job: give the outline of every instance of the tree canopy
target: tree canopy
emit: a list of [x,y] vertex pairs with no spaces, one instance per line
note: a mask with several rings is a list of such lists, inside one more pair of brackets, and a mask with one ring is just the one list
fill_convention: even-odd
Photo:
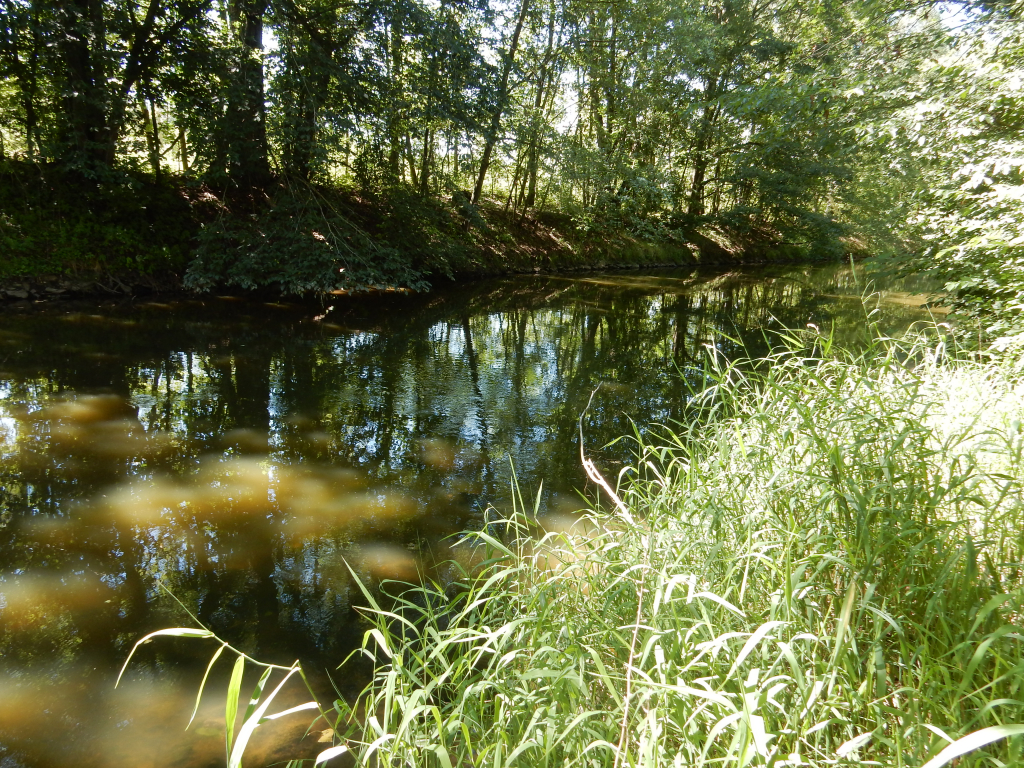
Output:
[[[963,294],[996,294],[1013,303],[1006,260],[1017,263],[1020,238],[1021,11],[1018,3],[953,3],[829,0],[408,0],[2,0],[0,7],[0,149],[5,157],[67,170],[102,183],[124,172],[179,179],[255,201],[272,183],[297,188],[346,188],[378,201],[427,200],[446,206],[472,228],[480,206],[497,207],[522,221],[551,210],[565,215],[584,233],[629,232],[641,238],[681,241],[716,233],[747,249],[788,246],[819,255],[888,251],[942,267]],[[324,263],[336,266],[359,237],[307,202],[277,212],[315,241],[327,243]],[[264,234],[244,234],[237,223],[206,231],[207,283],[224,277],[226,241],[252,261]],[[261,263],[287,258],[287,248],[265,253]]]

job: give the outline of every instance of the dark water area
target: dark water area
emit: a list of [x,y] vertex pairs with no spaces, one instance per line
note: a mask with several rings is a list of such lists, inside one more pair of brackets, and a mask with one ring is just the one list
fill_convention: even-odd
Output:
[[[708,346],[727,358],[764,353],[766,329],[815,325],[851,341],[865,332],[864,276],[844,267],[804,267],[723,273],[686,271],[508,279],[413,296],[340,297],[324,304],[265,303],[228,297],[161,301],[24,304],[0,309],[0,766],[202,766],[223,764],[223,685],[229,662],[217,667],[195,722],[185,731],[203,668],[215,646],[204,640],[158,640],[143,647],[116,691],[113,680],[133,643],[150,630],[193,623],[173,596],[222,638],[260,659],[285,664],[299,658],[329,692],[327,672],[343,696],[365,683],[366,663],[336,668],[367,630],[350,567],[371,588],[383,579],[413,580],[447,557],[462,557],[454,533],[482,526],[487,510],[509,511],[513,476],[550,526],[571,518],[592,492],[580,467],[579,422],[582,411],[587,452],[612,479],[630,460],[630,443],[613,439],[682,417],[687,387],[700,387]],[[928,318],[923,285],[890,281],[870,303],[882,328],[893,333]],[[315,751],[318,730],[296,747],[309,721],[298,715],[261,727],[248,766]],[[282,694],[281,707],[300,701],[298,689]]]

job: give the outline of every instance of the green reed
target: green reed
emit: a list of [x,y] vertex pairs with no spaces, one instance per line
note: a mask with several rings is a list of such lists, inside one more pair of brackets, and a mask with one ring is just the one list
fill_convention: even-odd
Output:
[[623,507],[610,514],[593,512],[568,532],[531,537],[527,506],[460,542],[446,580],[410,589],[385,611],[367,590],[373,624],[362,649],[379,660],[373,681],[353,705],[340,700],[324,709],[337,741],[322,759],[346,752],[360,766],[716,766],[921,765],[998,766],[1024,763],[1024,586],[1024,434],[1024,379],[1011,361],[956,359],[940,340],[919,344],[880,340],[858,355],[834,350],[827,339],[792,337],[793,347],[752,365],[710,360],[713,386],[693,400],[694,420],[637,440],[636,465],[618,478]]

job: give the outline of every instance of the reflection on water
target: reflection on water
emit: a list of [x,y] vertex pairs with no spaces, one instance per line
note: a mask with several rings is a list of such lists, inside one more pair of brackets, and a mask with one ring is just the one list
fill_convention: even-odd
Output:
[[[639,426],[678,418],[687,384],[700,386],[706,345],[728,355],[764,351],[763,328],[835,323],[841,337],[862,333],[861,286],[848,269],[799,268],[771,273],[673,273],[515,279],[417,297],[338,301],[331,307],[229,300],[9,307],[0,322],[0,766],[202,766],[223,761],[221,692],[226,680],[216,673],[190,733],[183,732],[210,648],[199,642],[162,641],[146,646],[117,691],[112,682],[132,643],[148,630],[190,622],[170,593],[215,632],[256,657],[282,664],[300,658],[310,670],[333,668],[363,635],[352,571],[367,583],[415,580],[450,552],[449,534],[481,523],[486,506],[508,507],[513,467],[525,491],[542,481],[539,528],[572,532],[586,479],[579,467],[578,418],[595,388],[599,388],[584,419],[588,450],[611,477],[629,457],[627,444],[599,447]],[[893,330],[925,317],[918,285],[884,295],[876,317]],[[290,755],[307,722],[275,722],[254,746],[252,766]],[[345,693],[361,683],[365,668],[335,672],[334,682]]]

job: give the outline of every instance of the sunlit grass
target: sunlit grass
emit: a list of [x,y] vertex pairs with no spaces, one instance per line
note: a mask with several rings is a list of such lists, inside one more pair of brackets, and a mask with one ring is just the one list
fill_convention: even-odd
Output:
[[355,706],[339,701],[327,713],[337,746],[359,765],[420,766],[506,766],[942,765],[959,756],[958,766],[1021,764],[1024,742],[1024,640],[1020,628],[1024,547],[1023,379],[1011,362],[958,359],[940,342],[916,345],[882,340],[857,355],[841,353],[816,336],[800,351],[788,350],[751,366],[711,362],[715,385],[694,401],[695,420],[639,442],[635,467],[623,476],[620,492],[628,512],[592,515],[567,532],[531,538],[526,506],[459,543],[448,581],[405,592],[397,609],[376,608],[364,648],[380,660],[375,678]]

